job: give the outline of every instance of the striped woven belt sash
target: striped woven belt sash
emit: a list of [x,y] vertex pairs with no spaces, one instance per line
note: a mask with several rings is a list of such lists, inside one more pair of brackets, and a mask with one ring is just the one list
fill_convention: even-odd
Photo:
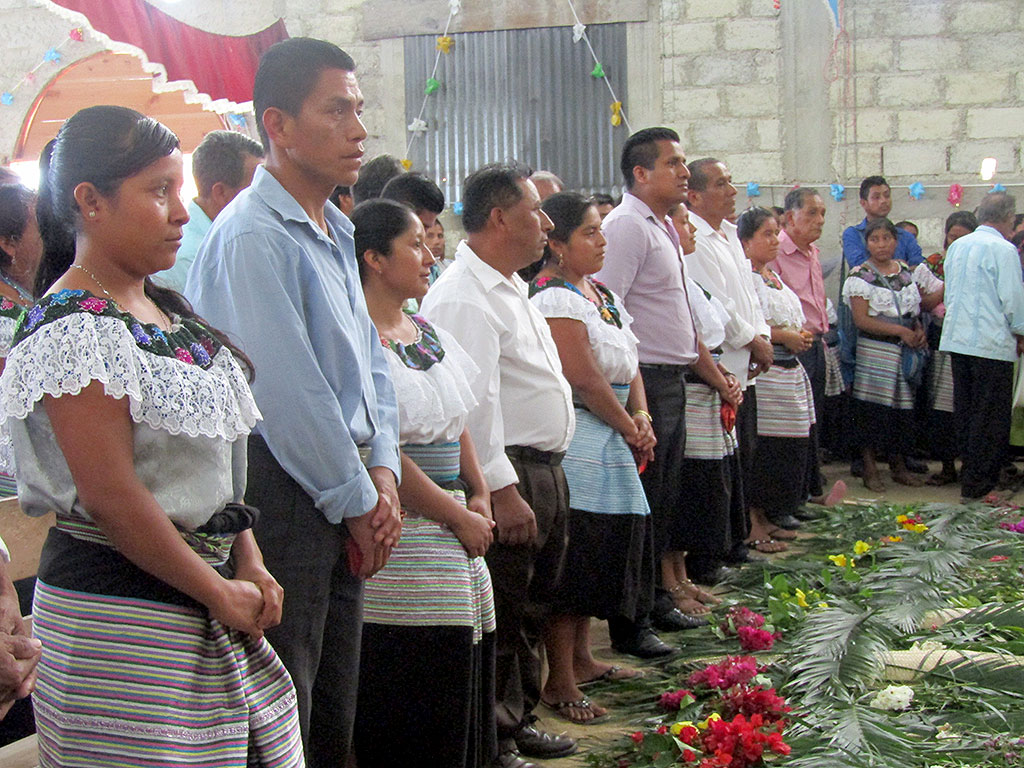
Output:
[[430,479],[439,484],[450,483],[458,480],[460,473],[460,441],[446,443],[424,444],[405,444],[402,448],[403,453],[417,465]]
[[[611,384],[612,389],[620,403],[624,408],[626,405],[630,390],[630,384]],[[583,402],[574,398],[573,406],[576,408],[585,410],[589,410]]]
[[[213,533],[183,530],[179,528],[178,532],[189,547],[211,566],[218,567],[226,563],[230,555],[237,533]],[[114,548],[114,546],[98,526],[92,522],[83,518],[58,515],[55,528],[79,540]]]

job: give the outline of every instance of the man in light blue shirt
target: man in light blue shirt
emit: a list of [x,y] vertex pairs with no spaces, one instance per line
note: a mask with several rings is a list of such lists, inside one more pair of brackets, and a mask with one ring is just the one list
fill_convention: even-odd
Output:
[[358,679],[363,579],[383,567],[400,533],[397,403],[380,340],[369,318],[359,279],[351,221],[327,200],[337,185],[352,185],[360,168],[366,131],[359,119],[363,103],[351,58],[330,42],[295,37],[274,45],[263,57],[254,85],[254,105],[268,159],[248,187],[216,219],[189,274],[186,293],[199,313],[232,336],[256,366],[252,389],[264,417],[250,443],[247,501],[262,510],[255,532],[267,566],[286,591],[281,624],[265,633],[295,681],[306,760],[311,767],[345,765],[351,743]]
[[979,226],[975,231],[956,240],[949,246],[944,263],[946,313],[939,349],[952,353],[954,392],[954,411],[962,457],[962,496],[967,500],[981,499],[996,487],[1009,443],[1014,362],[1024,350],[1024,286],[1018,251],[1007,239],[1012,232],[1015,215],[1015,198],[1004,192],[994,192],[987,195],[977,211]]
[[183,293],[188,272],[202,242],[216,217],[239,192],[250,184],[256,167],[262,162],[264,152],[261,145],[239,132],[222,130],[208,133],[192,154],[192,171],[199,195],[188,203],[189,220],[182,230],[182,241],[173,267],[156,274],[153,279],[158,284]]
[[[864,234],[867,223],[876,219],[887,218],[892,210],[891,188],[883,176],[869,176],[862,181],[859,192],[860,204],[866,214],[861,223],[847,227],[844,231],[842,237],[843,254],[850,269],[868,260],[868,254]],[[922,251],[915,237],[909,232],[903,229],[898,229],[897,247],[894,258],[906,262],[912,267],[921,263],[923,259]]]

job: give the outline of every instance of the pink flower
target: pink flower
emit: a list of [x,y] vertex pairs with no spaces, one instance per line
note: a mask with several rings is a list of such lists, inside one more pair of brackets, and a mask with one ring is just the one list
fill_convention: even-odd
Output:
[[640,731],[635,731],[630,737],[636,744],[640,744],[644,739],[644,734]]
[[1009,560],[1009,556],[1001,555],[997,555],[990,558],[990,562],[1001,562]]
[[669,712],[677,712],[681,707],[684,699],[692,696],[691,691],[684,689],[680,689],[673,692],[666,692],[662,694],[659,699],[659,705],[665,710]]
[[93,297],[89,297],[80,302],[81,307],[89,311],[99,314],[104,311],[108,304],[107,300]]
[[179,347],[175,351],[176,358],[181,361],[190,364],[194,362],[193,358],[190,352],[184,348]]

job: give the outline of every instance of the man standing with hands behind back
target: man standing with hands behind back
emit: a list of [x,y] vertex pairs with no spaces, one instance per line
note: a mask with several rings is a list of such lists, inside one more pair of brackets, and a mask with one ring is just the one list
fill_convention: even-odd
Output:
[[362,617],[362,580],[383,567],[401,532],[397,484],[400,477],[397,407],[383,348],[368,315],[358,273],[351,221],[327,200],[337,185],[353,185],[360,167],[366,131],[360,120],[363,104],[351,57],[329,42],[296,37],[272,46],[261,60],[254,87],[254,105],[267,158],[251,183],[216,219],[189,274],[186,293],[198,312],[236,339],[255,364],[252,388],[263,418],[249,441],[247,501],[262,510],[254,531],[269,568],[286,594],[281,624],[266,634],[295,681],[307,763],[313,768],[344,766],[349,756],[357,688]]

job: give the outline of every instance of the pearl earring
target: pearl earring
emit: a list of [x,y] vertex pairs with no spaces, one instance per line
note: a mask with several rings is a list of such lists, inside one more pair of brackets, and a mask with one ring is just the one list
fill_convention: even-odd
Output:
[[95,218],[96,214],[96,211],[89,211],[88,214],[89,218]]

